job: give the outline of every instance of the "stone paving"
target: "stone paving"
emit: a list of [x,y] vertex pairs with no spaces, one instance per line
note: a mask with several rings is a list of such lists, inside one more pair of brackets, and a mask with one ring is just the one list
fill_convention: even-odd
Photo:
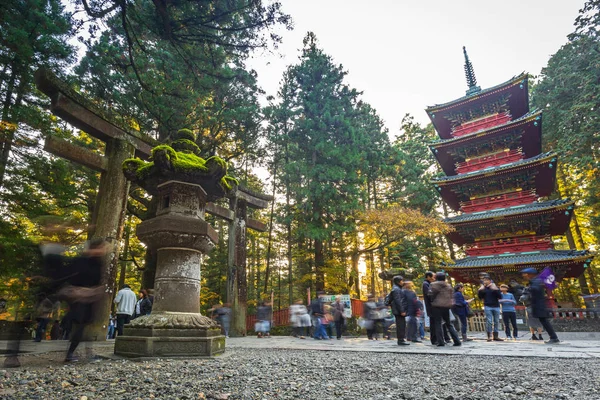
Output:
[[[468,336],[474,340],[457,347],[450,345],[443,347],[432,346],[426,338],[422,343],[413,343],[409,346],[398,346],[395,340],[376,340],[370,341],[363,337],[354,338],[345,337],[340,340],[315,340],[311,338],[302,339],[286,336],[276,336],[268,338],[259,338],[252,336],[227,339],[226,346],[231,349],[269,349],[339,351],[385,353],[428,354],[521,357],[580,358],[600,358],[600,335],[588,334],[562,334],[562,340],[560,344],[548,345],[541,341],[534,341],[528,340],[529,334],[521,336],[517,341],[487,342],[482,333],[475,333]],[[37,344],[31,341],[22,341],[21,348],[25,359],[38,359],[37,364],[45,359],[55,361],[61,359],[68,345],[67,341],[45,341]],[[87,342],[80,344],[79,354],[93,353],[103,357],[118,358],[113,354],[114,340],[109,340],[105,342]],[[0,341],[0,349],[6,349],[7,341]],[[0,351],[0,364],[5,356]]]
[[299,350],[304,349],[330,351],[338,351],[419,354],[435,354],[458,355],[521,357],[581,358],[600,358],[600,340],[570,340],[568,334],[565,340],[558,344],[548,345],[541,341],[530,341],[525,336],[516,341],[488,342],[480,334],[471,336],[474,340],[457,347],[450,345],[443,347],[432,346],[427,339],[422,343],[413,343],[409,346],[398,346],[395,340],[384,340],[370,341],[365,338],[344,338],[340,340],[315,340],[311,338],[302,339],[290,337],[275,337],[259,339],[255,337],[235,338],[228,339],[227,344],[228,348],[277,349]]

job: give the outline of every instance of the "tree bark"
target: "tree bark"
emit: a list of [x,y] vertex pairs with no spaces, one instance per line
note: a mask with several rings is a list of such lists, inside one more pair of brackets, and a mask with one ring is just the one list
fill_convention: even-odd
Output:
[[245,201],[237,199],[235,208],[234,229],[230,232],[234,238],[234,253],[233,262],[234,268],[229,270],[234,274],[233,279],[232,291],[233,299],[232,305],[233,319],[231,329],[234,336],[246,336],[247,293],[247,277],[246,273],[247,259],[246,227],[247,215],[247,205]]
[[[11,115],[11,107],[13,110],[20,105],[24,94],[26,81],[22,76],[17,89],[17,95],[14,104],[11,105],[15,81],[16,79],[14,69],[15,67],[13,62],[13,68],[11,72],[11,76],[7,90],[7,92],[3,106],[2,120],[13,123],[15,123],[14,115]],[[15,130],[11,130],[7,132],[7,136],[0,144],[0,187],[2,189],[8,162],[14,139]]]
[[[583,295],[589,295],[590,293],[587,281],[585,277],[585,274],[581,274],[578,278],[579,284]],[[565,233],[566,235],[567,241],[571,250],[577,250],[577,247],[574,240],[571,230],[570,226]]]
[[[581,249],[585,249],[585,244],[582,233],[579,226],[577,217],[576,213],[573,213],[572,220],[574,224],[575,234]],[[587,269],[591,285],[595,293],[598,293],[598,285],[596,279],[595,272],[592,266],[589,266]]]
[[133,156],[133,146],[124,141],[113,139],[106,143],[105,156],[109,159],[108,168],[101,176],[98,193],[96,219],[93,223],[94,227],[90,239],[104,239],[109,245],[110,251],[103,260],[102,283],[105,287],[107,295],[99,302],[93,322],[85,331],[86,340],[102,341],[106,340],[107,328],[116,278],[119,250],[119,243],[123,233],[129,184],[122,171],[122,165],[125,160]]
[[360,257],[360,253],[356,250],[351,254],[352,279],[351,277],[352,287],[354,291],[355,296],[360,299],[360,280],[358,266]]
[[[274,216],[274,208],[275,202],[274,200],[271,202],[271,206],[269,222],[269,228],[267,249],[266,256],[266,265],[264,285],[264,289],[263,293],[268,293],[268,288],[270,269],[271,254],[272,244],[272,236]],[[272,190],[273,198],[275,197],[276,187],[276,174],[277,172],[276,163],[274,164],[273,179],[273,188]]]
[[314,260],[315,282],[315,287],[316,291],[323,291],[325,287],[324,282],[324,271],[323,273],[324,262],[323,241],[320,239],[314,239]]

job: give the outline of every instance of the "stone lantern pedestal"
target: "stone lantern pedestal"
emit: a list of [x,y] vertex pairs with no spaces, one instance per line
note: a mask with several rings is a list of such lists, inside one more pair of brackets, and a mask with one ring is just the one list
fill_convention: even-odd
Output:
[[200,185],[172,180],[157,185],[159,203],[157,213],[155,217],[141,223],[137,228],[137,235],[144,244],[157,249],[158,255],[155,285],[155,294],[152,312],[149,316],[138,317],[124,328],[124,335],[116,337],[115,354],[133,357],[212,356],[225,351],[225,337],[220,334],[220,329],[214,321],[200,314],[200,269],[202,256],[211,250],[218,241],[217,233],[204,219],[204,214],[207,194]]

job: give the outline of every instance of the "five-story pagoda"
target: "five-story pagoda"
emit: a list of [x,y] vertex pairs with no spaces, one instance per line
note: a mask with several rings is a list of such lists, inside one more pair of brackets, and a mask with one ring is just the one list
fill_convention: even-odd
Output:
[[496,281],[505,281],[519,275],[519,270],[532,266],[540,271],[547,266],[552,269],[557,280],[578,277],[591,262],[591,254],[586,250],[555,250],[552,236],[563,235],[568,228],[575,204],[571,199],[546,199],[554,192],[558,154],[551,152],[542,152],[541,140],[542,128],[542,111],[529,111],[528,86],[528,75],[523,73],[499,85],[483,90],[477,85],[472,65],[463,47],[468,88],[465,96],[447,103],[430,107],[426,110],[440,138],[429,146],[446,176],[436,178],[432,180],[443,201],[459,215],[444,220],[456,229],[447,236],[457,246],[463,246],[467,256],[445,269],[455,279],[466,282],[478,282],[480,272],[490,273]]

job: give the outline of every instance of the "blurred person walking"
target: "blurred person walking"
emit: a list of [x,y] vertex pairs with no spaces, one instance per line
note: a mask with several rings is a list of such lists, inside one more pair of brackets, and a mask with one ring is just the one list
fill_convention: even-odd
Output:
[[225,337],[229,339],[229,334],[231,322],[231,316],[232,312],[231,310],[230,303],[226,303],[216,309],[216,318],[218,322],[221,326],[224,332]]
[[69,285],[60,289],[58,294],[67,300],[70,306],[69,313],[69,320],[77,325],[71,337],[71,342],[66,355],[65,362],[71,362],[78,361],[74,353],[82,339],[85,327],[93,321],[94,317],[94,309],[99,300],[105,295],[103,285],[101,287],[102,259],[106,254],[108,250],[108,244],[103,240],[98,239],[90,241],[88,249],[82,255],[75,258],[72,263],[72,276],[69,280]]
[[369,296],[367,301],[363,305],[363,326],[366,330],[368,340],[376,340],[378,339],[376,327],[375,322],[379,317],[379,312],[375,300],[375,296]]
[[37,324],[35,332],[35,342],[40,342],[46,338],[46,329],[49,321],[50,321],[54,308],[54,303],[47,297],[45,293],[41,293],[38,298],[39,302],[36,308],[37,314],[37,319],[36,317]]
[[522,270],[521,269],[522,276],[529,281],[529,293],[533,317],[538,318],[545,331],[549,334],[550,339],[544,343],[548,344],[561,343],[549,320],[549,315],[546,303],[546,298],[544,285],[541,279],[537,275],[537,270],[534,268],[527,268]]
[[345,324],[345,317],[344,312],[345,308],[344,303],[341,302],[341,296],[336,296],[336,299],[332,306],[332,310],[333,318],[335,325],[336,334],[337,340],[341,340],[343,331]]
[[294,304],[290,306],[290,323],[293,328],[293,336],[301,339],[305,339],[305,335],[308,335],[307,331],[310,326],[310,317],[307,308],[303,304],[302,300],[298,299]]
[[418,334],[418,319],[417,321],[419,311],[417,301],[418,303],[418,299],[416,294],[414,291],[414,285],[412,281],[406,281],[403,285],[403,291],[405,295],[407,306],[407,340],[416,343],[421,343],[421,339],[417,336]]
[[313,329],[312,335],[315,340],[319,340],[328,339],[327,334],[325,326],[322,322],[322,320],[325,315],[324,305],[319,296],[324,292],[319,291],[315,299],[311,300],[310,307],[310,312]]
[[[525,287],[522,292],[522,294],[519,301],[526,306],[527,325],[528,325],[531,335],[532,335],[530,339],[535,341],[540,340],[544,340],[542,335],[543,331],[541,323],[537,318],[533,317],[533,312],[531,306],[530,287]],[[536,337],[536,331],[539,334]]]
[[257,322],[255,326],[257,333],[258,338],[266,337],[270,337],[271,322],[272,316],[272,308],[269,301],[264,301],[261,306],[258,307],[257,312]]
[[417,298],[417,300],[416,305],[418,310],[417,317],[418,329],[419,337],[421,341],[424,340],[425,336],[425,317],[424,306],[423,302],[421,298]]

